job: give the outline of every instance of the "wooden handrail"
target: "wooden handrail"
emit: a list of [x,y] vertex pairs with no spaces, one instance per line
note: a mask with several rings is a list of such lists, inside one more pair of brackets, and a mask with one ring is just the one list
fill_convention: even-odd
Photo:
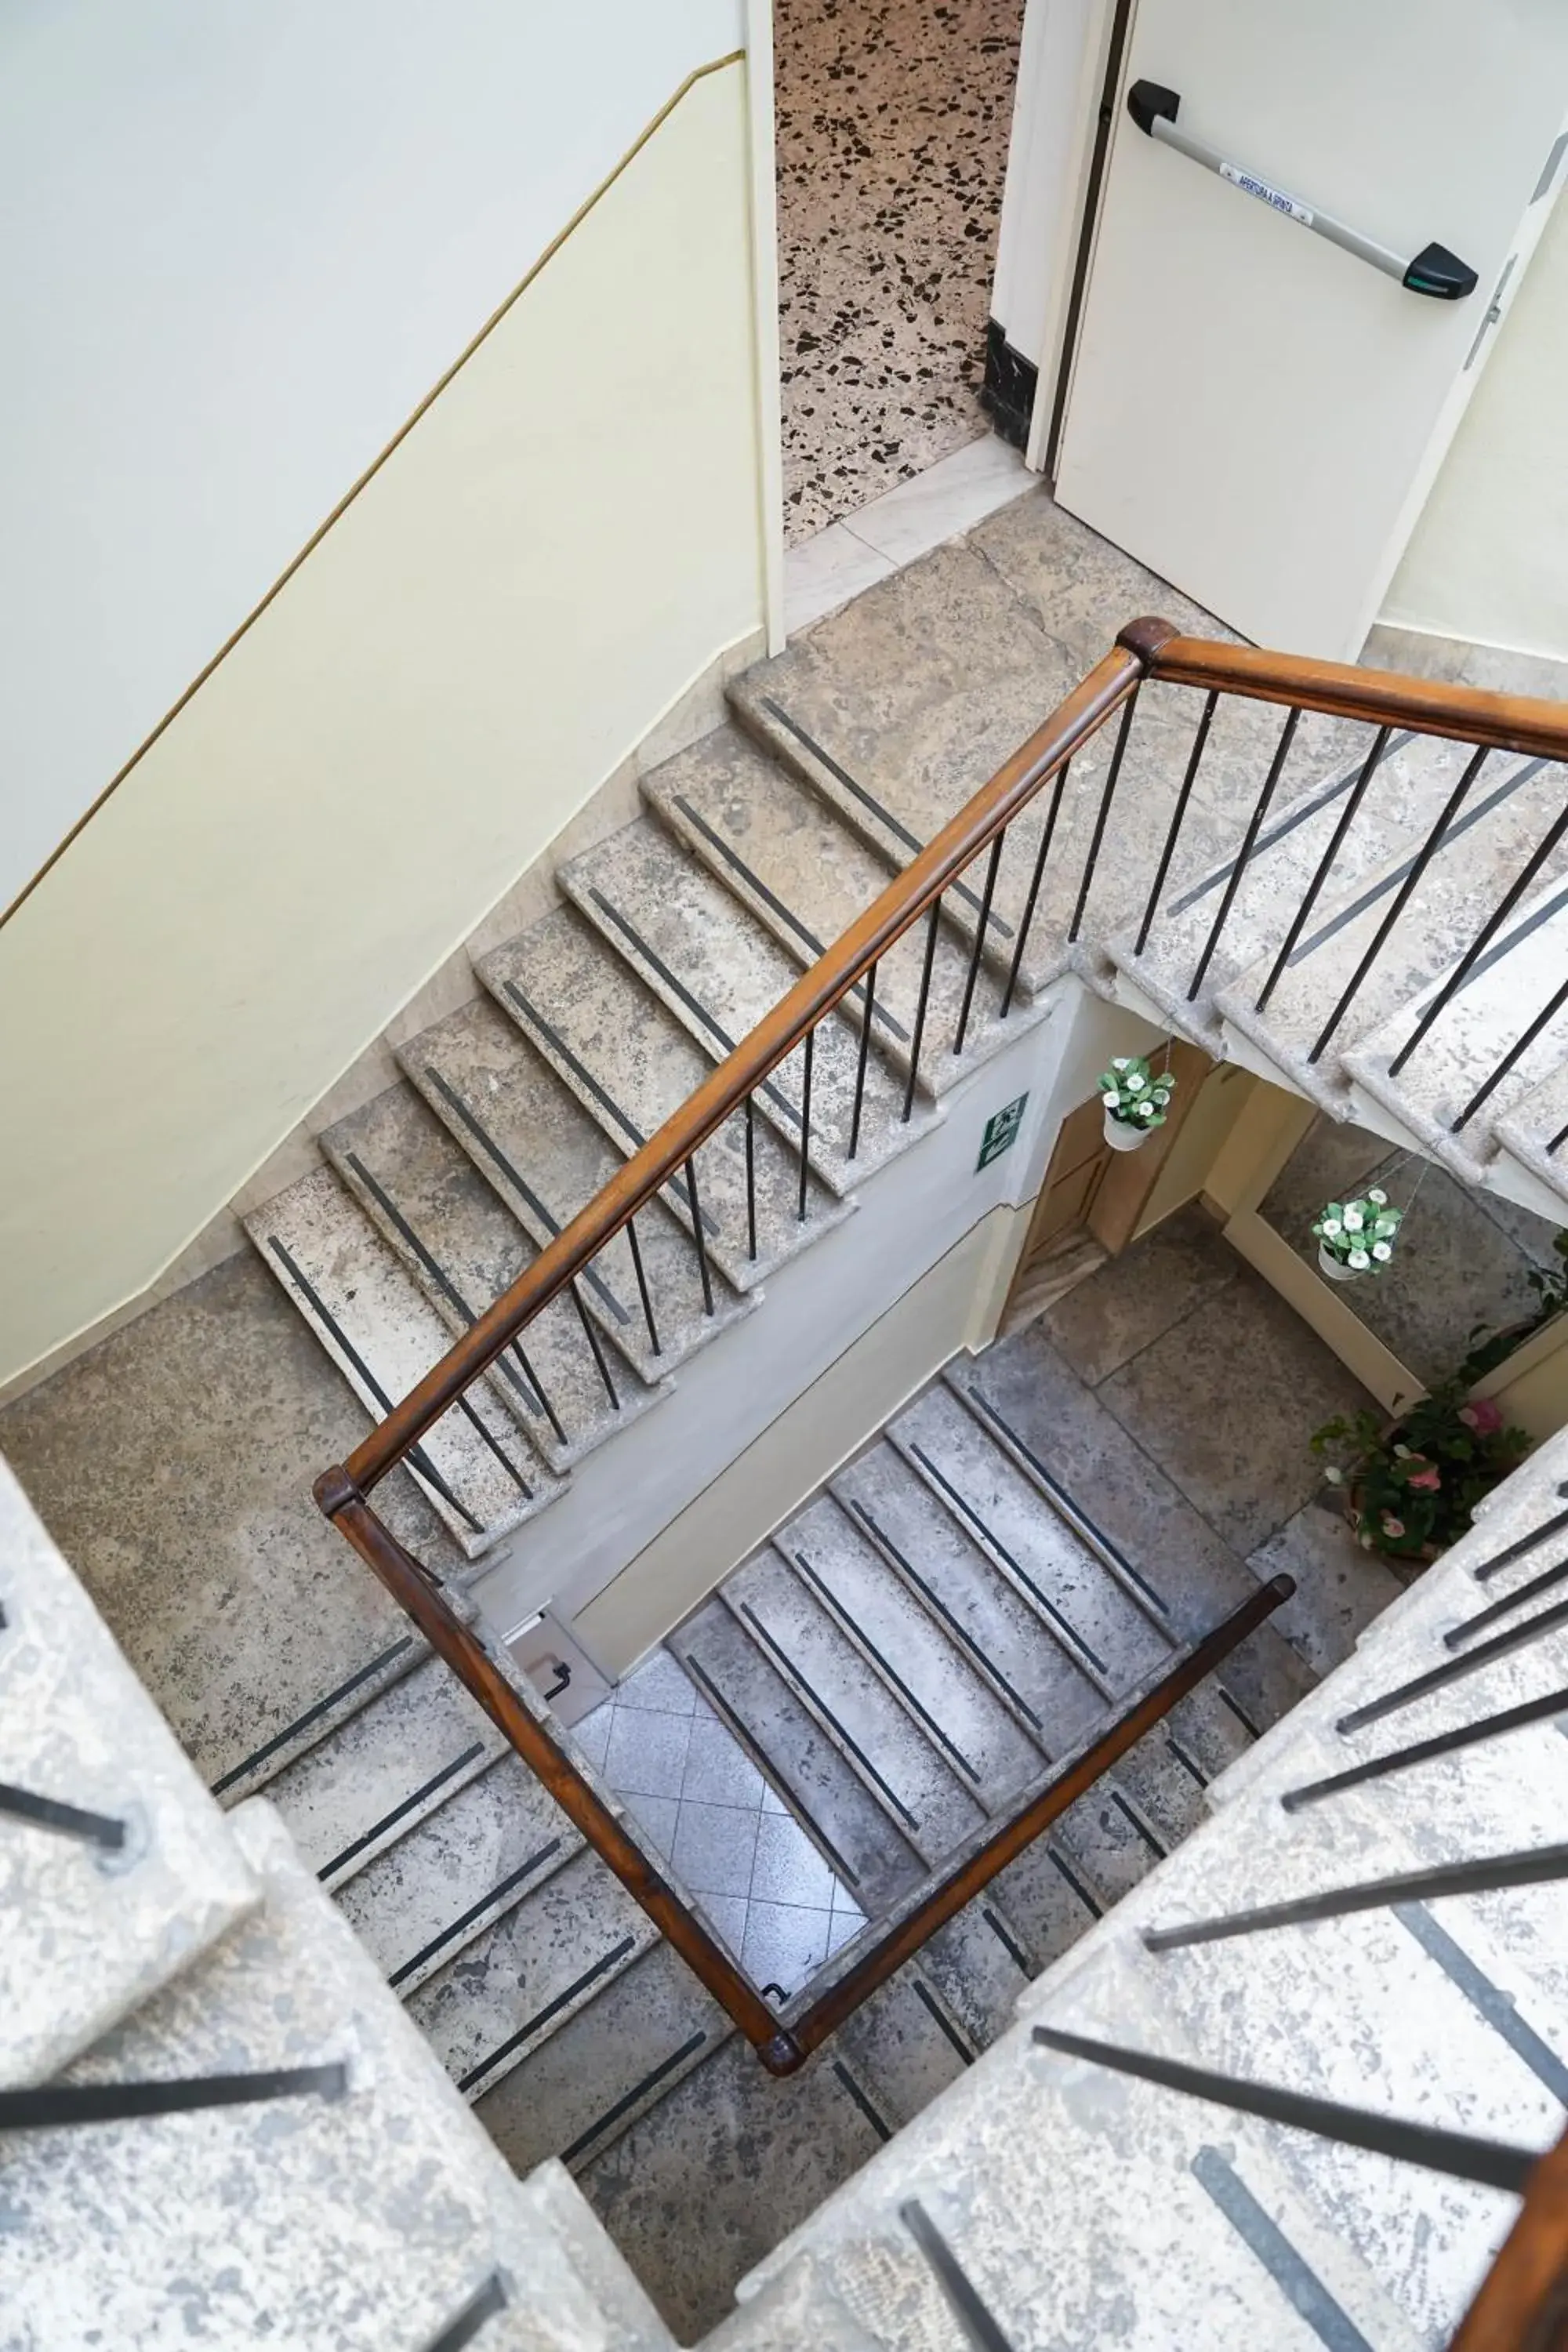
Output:
[[1561,760],[1568,760],[1568,706],[1551,700],[1497,693],[1458,685],[1172,634],[1152,653],[1148,672],[1152,678],[1337,716]]
[[1567,2135],[1543,2154],[1529,2176],[1521,2209],[1452,2343],[1449,2352],[1563,2352],[1568,2346],[1568,2138]]

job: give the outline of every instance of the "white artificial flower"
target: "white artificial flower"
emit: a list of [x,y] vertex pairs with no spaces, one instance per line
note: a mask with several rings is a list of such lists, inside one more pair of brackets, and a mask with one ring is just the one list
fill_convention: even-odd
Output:
[[1152,1117],[1153,1106],[1147,1100],[1137,1103],[1134,1107],[1137,1115],[1140,1118],[1148,1119]]
[[1352,1270],[1365,1270],[1371,1262],[1366,1251],[1360,1248],[1353,1248],[1350,1251],[1347,1262]]
[[1371,1255],[1379,1262],[1388,1262],[1392,1256],[1392,1246],[1385,1239],[1373,1242]]
[[1334,1485],[1342,1484],[1344,1474],[1338,1466],[1330,1465],[1326,1468],[1325,1476],[1328,1482]]
[[1322,1221],[1321,1233],[1323,1236],[1331,1239],[1340,1237],[1343,1229],[1340,1220],[1330,1218]]
[[1149,1082],[1142,1076],[1134,1071],[1129,1074],[1126,1082],[1129,1090],[1136,1094],[1144,1091]]
[[1372,1202],[1381,1206],[1385,1204],[1388,1197],[1384,1190],[1373,1187],[1370,1189],[1366,1198]]
[[1345,1209],[1343,1221],[1345,1228],[1350,1233],[1358,1233],[1363,1229],[1363,1220],[1360,1210],[1352,1205]]
[[1101,1097],[1103,1103],[1106,1108],[1114,1111],[1120,1107],[1120,1096],[1114,1091],[1107,1091]]
[[1129,1057],[1114,1057],[1111,1066],[1115,1070],[1125,1071],[1129,1066]]

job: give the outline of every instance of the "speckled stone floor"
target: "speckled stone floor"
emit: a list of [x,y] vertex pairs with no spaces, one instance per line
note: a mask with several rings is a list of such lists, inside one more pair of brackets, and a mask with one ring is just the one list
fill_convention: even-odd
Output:
[[1017,0],[776,0],[775,37],[785,539],[796,543],[987,431],[978,400],[1023,10]]

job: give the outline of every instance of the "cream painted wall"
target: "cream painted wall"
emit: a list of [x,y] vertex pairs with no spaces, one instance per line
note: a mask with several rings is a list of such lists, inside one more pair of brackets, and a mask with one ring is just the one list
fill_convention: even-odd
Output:
[[1559,658],[1568,657],[1568,458],[1563,452],[1568,375],[1568,204],[1558,198],[1514,301],[1498,331],[1497,344],[1434,484],[1385,600],[1383,620],[1427,633]]
[[716,653],[761,625],[763,573],[743,64],[700,79],[0,935],[0,1381],[146,1287],[429,975]]

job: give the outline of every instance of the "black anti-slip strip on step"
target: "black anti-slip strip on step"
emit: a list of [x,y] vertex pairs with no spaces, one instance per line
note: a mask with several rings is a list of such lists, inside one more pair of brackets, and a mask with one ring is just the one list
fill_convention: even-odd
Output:
[[1215,2147],[1205,2146],[1193,2158],[1190,2169],[1211,2200],[1279,2288],[1286,2301],[1330,2352],[1374,2352],[1309,2264]]
[[324,1884],[485,1752],[480,1743],[475,1743],[459,1753],[324,1865],[316,1874]]
[[347,2066],[334,2063],[312,2067],[153,2081],[70,2084],[56,2083],[34,2088],[0,2092],[0,2132],[120,2122],[210,2108],[314,2095],[331,2101],[345,2095],[349,2085]]
[[1250,1740],[1255,1742],[1263,1736],[1259,1726],[1254,1722],[1224,1683],[1216,1682],[1214,1685],[1216,1697],[1226,1706]]
[[1087,1885],[1054,1845],[1046,1848],[1047,1858],[1059,1875],[1092,1917],[1097,1920],[1104,1916],[1104,1907],[1089,1889]]
[[879,2112],[869,2096],[842,2061],[836,2060],[831,2070],[854,2104],[883,2143],[889,2142],[893,2136],[892,2129]]
[[[1353,786],[1363,762],[1359,761],[1339,773],[1310,799],[1261,830],[1252,850],[1254,859],[1290,835]],[[1226,884],[1236,862],[1234,858],[1220,866],[1172,903],[1166,911],[1167,918],[1184,912]],[[1384,761],[1415,740],[1410,732],[1394,734],[1384,754]]]
[[1068,1522],[1080,1525],[1114,1570],[1120,1572],[1163,1618],[1170,1615],[1169,1604],[1114,1540],[1110,1538],[994,1406],[976,1389],[966,1385],[959,1391],[963,1402],[992,1425],[1024,1459]]
[[910,2200],[900,2206],[900,2217],[936,2277],[965,2337],[975,2352],[1013,2352],[1012,2344],[958,2259],[919,2200]]
[[900,1799],[876,1766],[768,1629],[750,1602],[742,1602],[741,1612],[756,1638],[764,1645],[786,1680],[795,1685],[829,1725],[833,1732],[852,1755],[911,1833],[919,1832],[920,1822]]
[[991,1906],[983,1906],[981,1917],[1025,1978],[1032,1978],[1033,1972],[1028,1958],[1003,1919]]
[[489,2320],[507,2308],[509,2300],[505,2284],[499,2272],[491,2274],[453,2319],[426,2348],[426,2352],[464,2352]]
[[[778,1785],[774,1769],[764,1749],[698,1657],[689,1651],[680,1656],[681,1665],[700,1685],[712,1706],[771,1785]],[[838,1851],[805,1803],[792,1799],[791,1809],[798,1818],[810,1822],[809,1833],[838,1876],[854,1888],[864,1884],[860,1875]]]
[[559,2161],[569,2166],[643,2099],[707,2043],[708,2032],[699,2030],[595,2120],[570,2146],[560,2151]]
[[398,1659],[416,1646],[413,1636],[400,1639],[315,1704],[238,1764],[211,1783],[211,1793],[216,1798],[257,1769]]
[[803,1552],[793,1549],[788,1556],[831,1617],[836,1617],[851,1638],[860,1644],[928,1734],[977,1790],[983,1785],[982,1775],[917,1696],[867,1633],[840,1603],[837,1596]]
[[388,1983],[395,1989],[496,1904],[538,1870],[541,1865],[559,1851],[563,1841],[558,1835],[548,1842],[450,1923],[440,1933],[388,1977]]
[[[784,903],[683,795],[674,795],[674,805],[736,876],[784,922],[808,950],[811,960],[818,962],[826,952],[826,944]],[[872,1017],[902,1043],[909,1043],[909,1031],[879,1003],[874,1003]],[[858,982],[847,992],[864,1003],[866,984]]]
[[1120,1790],[1111,1788],[1109,1793],[1110,1802],[1120,1812],[1134,1834],[1157,1861],[1166,1858],[1169,1851],[1152,1828]]
[[635,1938],[629,1934],[619,1940],[576,1979],[458,2080],[458,2088],[465,2093],[523,2043],[635,1949]]
[[[919,856],[926,845],[882,804],[772,698],[763,698],[763,707],[781,725],[913,855]],[[981,901],[977,894],[960,878],[946,886],[977,912],[981,912]],[[987,924],[1004,938],[1013,938],[1013,928],[993,909],[987,916]]]
[[[553,1239],[563,1228],[456,1090],[432,1065],[426,1064],[425,1073],[453,1113]],[[624,1326],[633,1318],[592,1265],[584,1269],[580,1278],[587,1283],[608,1311]]]
[[858,1496],[847,1499],[850,1513],[860,1519],[875,1544],[889,1557],[903,1576],[914,1586],[956,1643],[973,1656],[980,1669],[1002,1692],[1015,1709],[1022,1715],[1037,1734],[1044,1734],[1043,1721],[998,1666],[877,1521],[871,1511]]
[[126,1839],[126,1823],[121,1820],[86,1810],[12,1784],[0,1782],[0,1813],[41,1830],[93,1845],[105,1852],[122,1851]]
[[978,2054],[959,2032],[940,2003],[930,1986],[917,1975],[912,1980],[915,1994],[928,2012],[942,2035],[966,2066],[973,2064]]
[[924,1448],[910,1440],[909,1451],[958,1513],[973,1527],[985,1545],[1004,1560],[1032,1596],[1044,1615],[1057,1627],[1101,1682],[1105,1696],[1110,1696],[1108,1669],[1102,1659],[989,1528],[988,1524],[941,1470]]
[[1488,2026],[1500,2037],[1559,2103],[1568,2107],[1568,2067],[1521,2016],[1513,2000],[1485,1974],[1465,1950],[1420,1904],[1395,1905],[1394,1916],[1437,1964]]

